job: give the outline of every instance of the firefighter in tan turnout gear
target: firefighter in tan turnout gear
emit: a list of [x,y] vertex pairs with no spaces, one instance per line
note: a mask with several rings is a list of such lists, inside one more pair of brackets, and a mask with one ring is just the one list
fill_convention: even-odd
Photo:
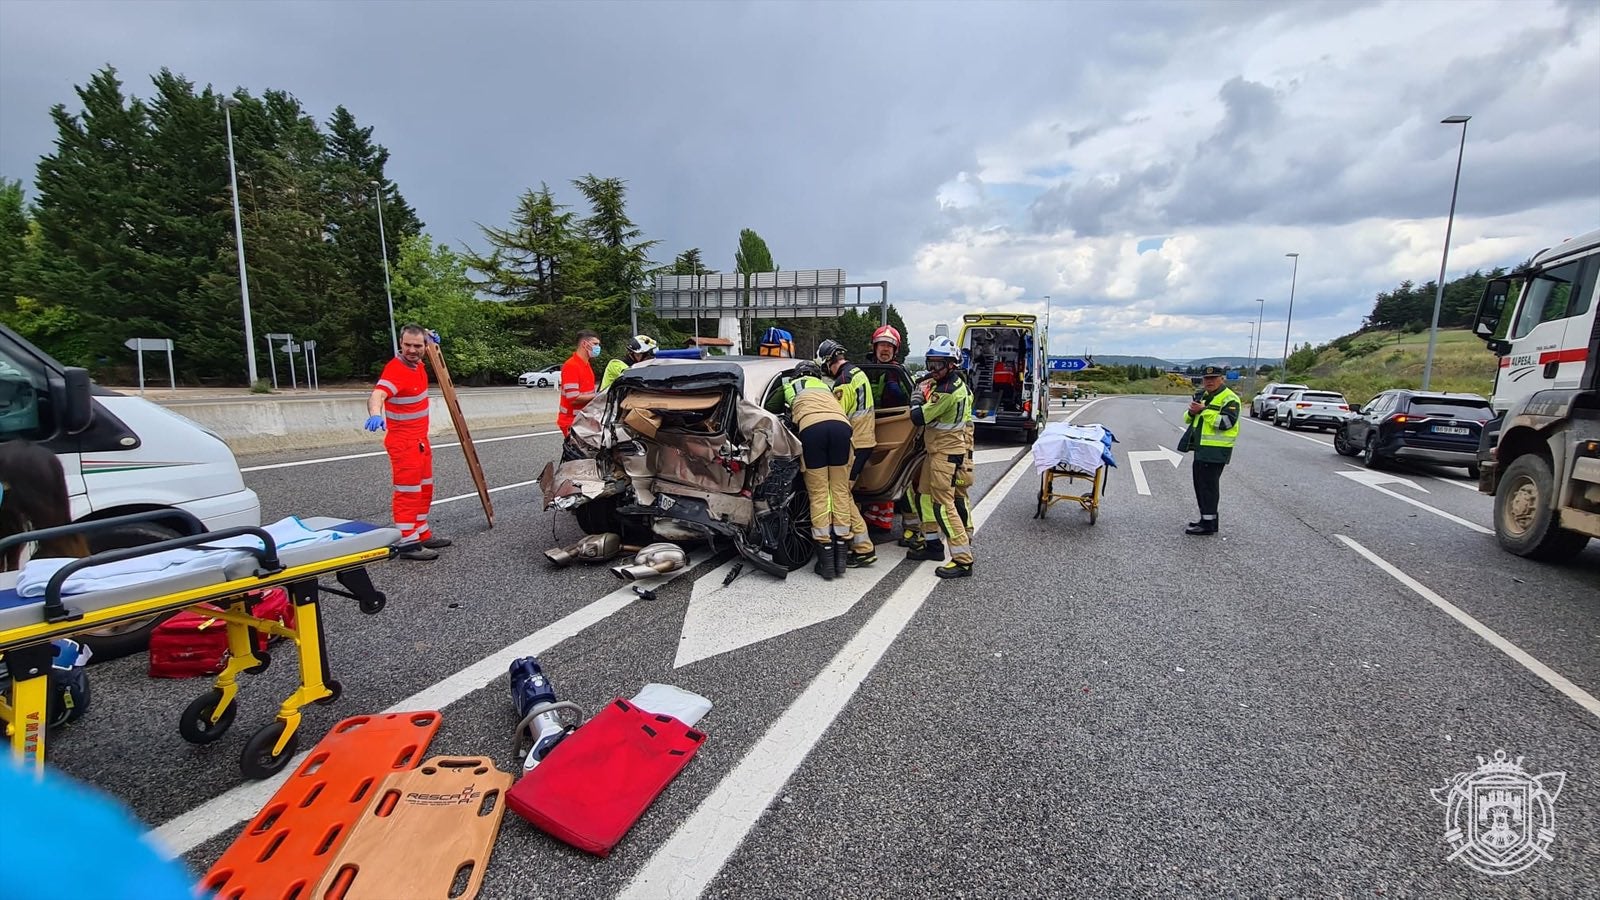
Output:
[[823,372],[815,363],[805,362],[796,367],[794,377],[785,385],[783,395],[794,429],[802,444],[803,476],[809,502],[812,536],[816,546],[816,572],[828,581],[843,574],[847,561],[852,503],[849,484],[853,432],[841,406]]
[[924,427],[926,454],[920,477],[920,491],[927,495],[932,514],[923,520],[923,546],[908,553],[906,558],[939,561],[944,559],[944,541],[949,542],[950,560],[935,572],[941,578],[967,577],[973,573],[973,556],[966,524],[957,503],[957,487],[969,452],[968,435],[971,405],[971,395],[956,366],[958,352],[949,337],[937,337],[926,353],[926,361],[933,383],[926,402],[912,408],[913,423]]
[[829,339],[819,344],[817,362],[833,380],[833,390],[852,429],[852,458],[849,476],[850,501],[847,506],[850,523],[848,567],[869,566],[877,560],[874,543],[869,536],[867,524],[853,498],[854,487],[877,445],[873,391],[871,382],[864,370],[848,361],[845,348],[836,341]]

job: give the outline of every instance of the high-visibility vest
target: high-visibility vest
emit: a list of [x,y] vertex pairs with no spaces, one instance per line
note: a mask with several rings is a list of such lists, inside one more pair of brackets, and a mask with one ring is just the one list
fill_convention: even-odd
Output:
[[[1236,404],[1240,403],[1238,396],[1228,388],[1224,388],[1206,402],[1206,406],[1198,415],[1200,425],[1198,446],[1224,448],[1231,450],[1234,446],[1241,426],[1240,420],[1241,416],[1236,416],[1230,428],[1226,430],[1218,430],[1217,425],[1224,408],[1230,401]],[[1189,414],[1188,421],[1192,424],[1195,418],[1194,414]]]

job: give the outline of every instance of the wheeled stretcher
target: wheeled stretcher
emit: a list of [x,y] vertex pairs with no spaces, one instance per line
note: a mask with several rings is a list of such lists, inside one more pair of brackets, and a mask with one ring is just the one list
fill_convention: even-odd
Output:
[[[241,757],[241,771],[250,778],[266,778],[283,768],[295,751],[302,709],[310,703],[330,703],[338,699],[342,686],[330,674],[319,604],[324,591],[357,600],[363,613],[381,612],[387,598],[373,587],[365,566],[392,557],[401,534],[395,528],[335,518],[307,518],[300,521],[313,532],[336,531],[339,539],[280,549],[269,532],[246,526],[209,532],[191,516],[184,518],[190,535],[136,548],[113,550],[70,562],[52,576],[42,597],[23,597],[16,591],[18,573],[0,573],[0,653],[10,673],[9,689],[0,701],[0,716],[13,753],[21,763],[44,767],[48,685],[55,640],[208,603],[221,609],[205,614],[226,624],[229,657],[213,688],[187,705],[178,724],[181,736],[192,743],[208,744],[224,736],[236,716],[240,674],[264,672],[272,658],[254,640],[257,632],[279,637],[296,646],[299,686],[280,706],[276,719],[248,738]],[[177,549],[210,549],[206,545],[245,536],[259,539],[259,546],[221,550],[197,566],[128,586],[63,595],[62,586],[83,570]],[[0,540],[0,553],[7,547],[73,533],[88,533],[132,522],[173,519],[172,511],[136,514],[23,534]],[[292,627],[251,614],[255,593],[274,586],[285,586],[297,610]],[[318,582],[333,575],[340,588]]]

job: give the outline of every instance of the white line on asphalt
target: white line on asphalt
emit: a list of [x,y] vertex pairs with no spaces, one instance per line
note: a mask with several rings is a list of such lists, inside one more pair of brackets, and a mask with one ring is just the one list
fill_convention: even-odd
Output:
[[[474,492],[456,495],[449,497],[432,501],[432,507],[472,498],[478,498],[478,492]],[[537,484],[538,480],[534,479],[491,488],[487,491],[491,494],[526,486]]]
[[[381,456],[386,455],[386,451],[376,451],[330,457],[246,467],[239,470],[246,473],[260,471],[287,468]],[[474,445],[558,434],[558,430],[550,432],[529,433],[478,439],[474,439]],[[440,444],[434,444],[434,448],[459,447],[460,441]]]
[[[631,585],[611,593],[389,707],[384,713],[443,709],[505,675],[513,659],[543,653],[621,610],[637,599]],[[269,779],[241,784],[162,824],[150,833],[159,846],[174,856],[182,855],[254,816],[297,767],[310,748],[298,752],[279,774]],[[686,568],[659,578],[638,581],[644,587],[660,587],[693,570],[708,557],[698,553]]]
[[1493,534],[1493,530],[1382,486],[1373,480],[1381,480],[1393,483],[1404,483],[1420,488],[1408,479],[1398,476],[1392,476],[1359,468],[1354,471],[1339,471],[1338,474],[1386,495],[1434,514],[1440,517],[1486,535]]
[[[652,900],[663,897],[685,900],[699,896],[743,841],[760,816],[849,702],[852,696],[940,582],[932,567],[924,566],[916,569],[762,736],[758,742],[666,842],[660,846],[617,896],[618,900]],[[990,514],[1033,463],[1024,456],[973,509],[974,531],[980,530]],[[1097,400],[1078,408],[1066,421],[1092,406]]]
[[974,451],[974,465],[983,465],[998,462],[1009,462],[1016,457],[1018,452],[1015,448],[1001,447]]
[[1593,716],[1600,717],[1600,700],[1583,690],[1470,615],[1452,604],[1396,567],[1352,539],[1336,533],[1334,536],[1378,567],[1466,627],[1497,649],[1576,702]]
[[1245,420],[1250,421],[1257,425],[1275,432],[1280,432],[1309,441],[1325,448],[1330,448],[1333,446],[1331,441],[1325,441],[1297,431],[1280,429],[1276,426],[1258,420],[1250,419]]
[[1475,492],[1479,492],[1476,480],[1463,482],[1465,481],[1454,480],[1438,476],[1429,475],[1428,477],[1438,481]]

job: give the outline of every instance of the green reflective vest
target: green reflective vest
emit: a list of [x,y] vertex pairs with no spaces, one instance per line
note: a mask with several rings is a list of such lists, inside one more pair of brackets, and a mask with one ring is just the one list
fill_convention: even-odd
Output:
[[1205,405],[1199,414],[1186,413],[1185,420],[1187,426],[1196,433],[1198,439],[1193,443],[1197,462],[1224,463],[1231,461],[1231,455],[1240,427],[1241,402],[1238,396],[1225,386],[1215,394],[1201,399]]

